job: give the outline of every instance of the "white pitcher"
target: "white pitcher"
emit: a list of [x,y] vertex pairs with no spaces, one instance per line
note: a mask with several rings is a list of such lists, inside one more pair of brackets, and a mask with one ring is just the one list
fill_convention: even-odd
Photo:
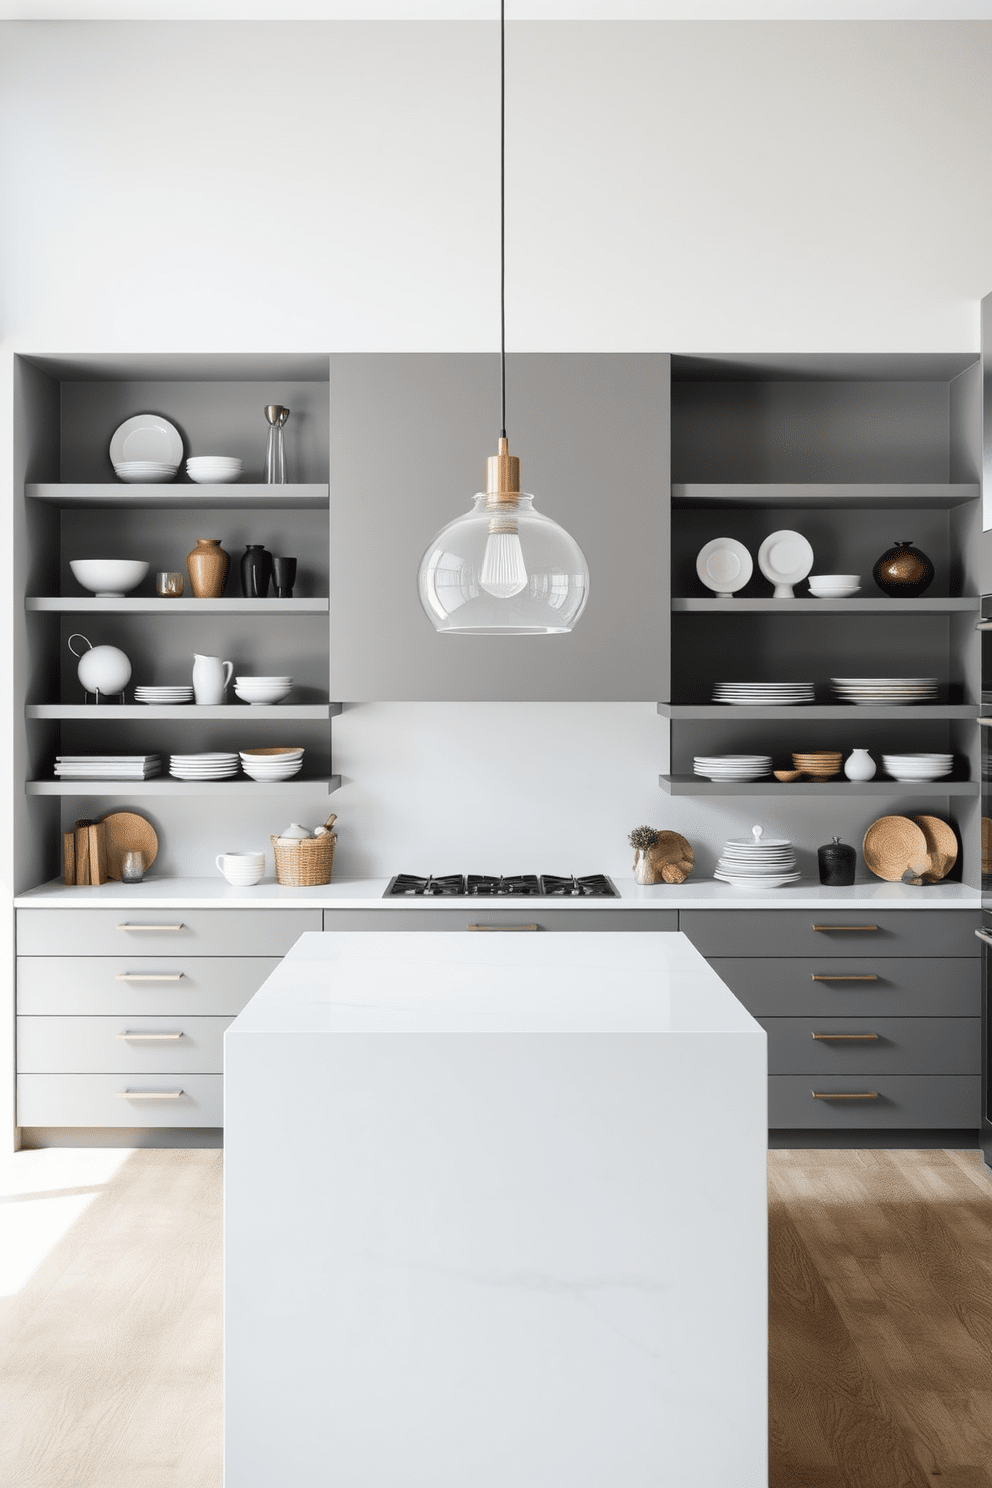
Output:
[[225,703],[225,694],[233,674],[233,662],[215,657],[202,655],[194,653],[194,663],[192,671],[192,679],[195,703],[199,705],[219,705]]

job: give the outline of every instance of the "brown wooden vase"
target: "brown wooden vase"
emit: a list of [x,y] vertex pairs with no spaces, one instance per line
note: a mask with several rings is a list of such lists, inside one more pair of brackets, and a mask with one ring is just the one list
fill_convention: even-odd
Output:
[[229,567],[229,554],[221,548],[219,539],[201,539],[196,539],[196,546],[187,556],[186,561],[193,595],[198,598],[219,598],[223,594]]

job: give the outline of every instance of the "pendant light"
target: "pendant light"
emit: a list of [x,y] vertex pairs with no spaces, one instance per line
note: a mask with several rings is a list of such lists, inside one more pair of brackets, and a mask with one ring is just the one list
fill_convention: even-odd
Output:
[[475,495],[473,508],[444,527],[429,545],[420,566],[418,583],[422,606],[438,632],[448,634],[504,636],[560,634],[570,631],[585,607],[589,585],[588,565],[578,544],[561,526],[533,509],[533,496],[520,491],[520,458],[509,454],[506,430],[505,309],[505,0],[500,4],[500,199],[501,423],[497,453],[486,459],[486,491]]

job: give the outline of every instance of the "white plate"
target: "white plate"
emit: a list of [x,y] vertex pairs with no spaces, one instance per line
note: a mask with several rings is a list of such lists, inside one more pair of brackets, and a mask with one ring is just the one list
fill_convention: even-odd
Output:
[[811,571],[814,559],[813,550],[807,539],[798,533],[787,529],[783,529],[770,534],[759,548],[758,563],[764,577],[775,586],[774,598],[793,598],[792,586],[808,576]]
[[183,457],[183,444],[181,436],[175,426],[161,415],[145,413],[128,419],[115,431],[110,443],[110,459],[115,464],[134,461],[157,462],[178,466]]
[[753,561],[748,549],[738,541],[728,538],[717,538],[706,544],[697,555],[696,572],[702,583],[719,597],[732,597],[735,592],[745,586],[751,577],[753,570]]

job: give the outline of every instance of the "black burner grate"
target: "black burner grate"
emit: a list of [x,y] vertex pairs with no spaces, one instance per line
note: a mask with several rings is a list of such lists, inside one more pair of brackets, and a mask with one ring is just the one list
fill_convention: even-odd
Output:
[[596,897],[615,898],[620,896],[609,877],[600,874],[581,877],[525,874],[513,876],[502,876],[475,874],[438,877],[397,874],[387,886],[383,897],[415,896],[420,897]]

